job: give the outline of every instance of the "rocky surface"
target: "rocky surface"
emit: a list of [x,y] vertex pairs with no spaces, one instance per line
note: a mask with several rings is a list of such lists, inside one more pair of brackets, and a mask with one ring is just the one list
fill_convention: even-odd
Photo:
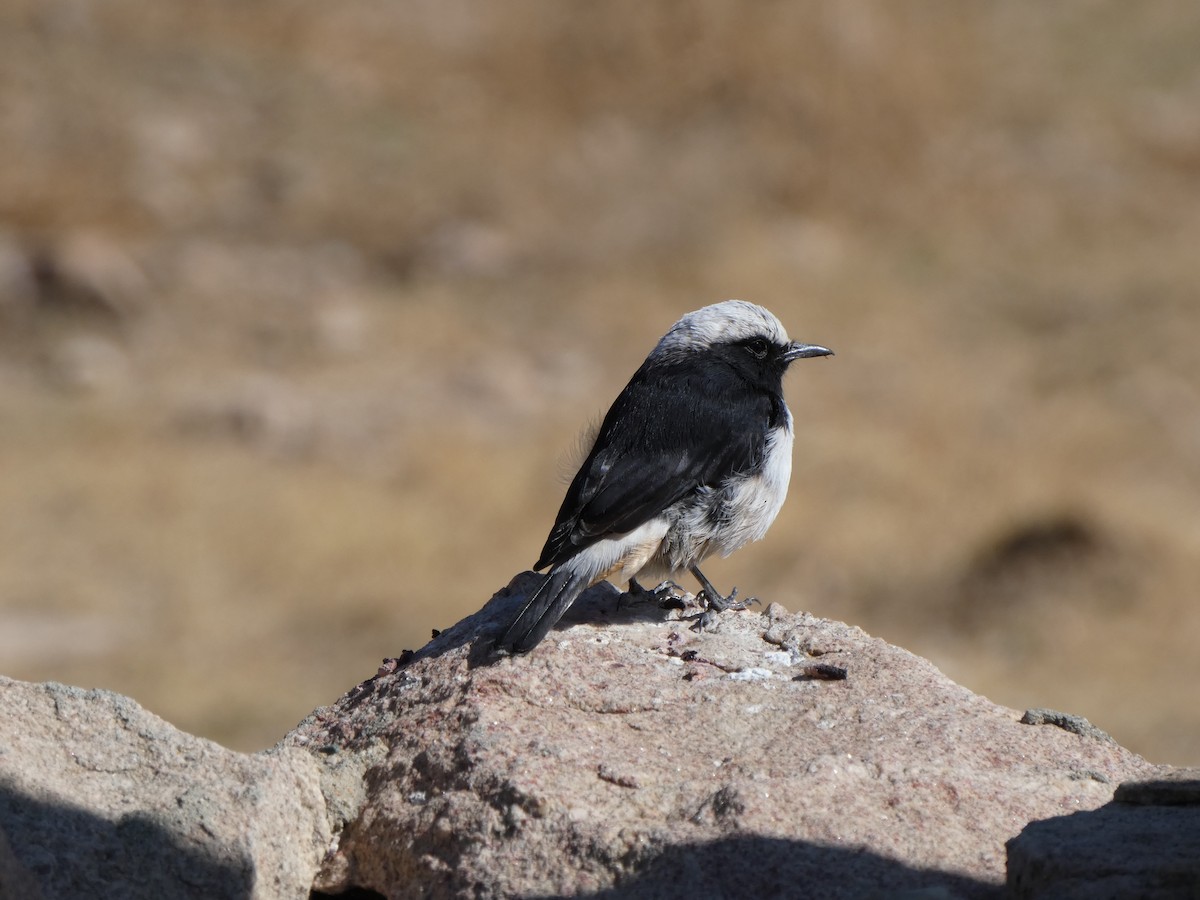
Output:
[[321,769],[309,754],[286,748],[250,757],[179,731],[127,698],[112,693],[50,684],[33,685],[0,677],[0,897],[24,900],[87,897],[159,898],[306,897],[330,836],[321,784]]
[[1078,896],[1193,896],[1197,834],[1196,775],[1155,768],[1080,718],[1042,709],[1022,716],[955,685],[926,661],[849,626],[774,607],[722,615],[716,631],[697,635],[681,615],[646,603],[619,606],[617,591],[605,585],[588,593],[540,647],[524,657],[495,656],[490,641],[536,581],[526,573],[475,614],[313,714],[271,751],[246,756],[183,733],[121,696],[101,691],[0,680],[0,898],[149,897],[303,898],[360,889],[357,896],[416,897],[588,896],[607,897],[877,896],[996,897],[1008,892],[1021,897]]
[[847,897],[935,888],[945,896],[997,896],[1005,880],[1005,843],[1032,820],[1097,809],[1110,801],[1117,783],[1150,773],[1150,765],[1103,736],[1019,723],[1022,716],[955,685],[926,661],[846,625],[782,610],[725,614],[716,633],[696,634],[677,616],[646,605],[618,608],[616,591],[601,585],[584,598],[542,645],[525,657],[494,658],[488,642],[533,583],[522,575],[481,611],[307,719],[285,743],[311,750],[336,768],[371,753],[363,806],[344,827],[316,882],[326,892],[365,887],[390,897],[551,895],[732,896],[812,895]]

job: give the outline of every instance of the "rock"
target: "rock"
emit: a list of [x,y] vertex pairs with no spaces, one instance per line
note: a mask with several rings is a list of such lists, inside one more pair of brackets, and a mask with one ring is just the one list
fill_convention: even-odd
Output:
[[[992,703],[951,682],[928,662],[846,625],[772,607],[763,612],[726,613],[715,633],[696,634],[673,614],[646,605],[618,608],[616,591],[604,584],[585,595],[543,644],[524,657],[493,658],[488,644],[537,580],[519,576],[485,608],[306,719],[282,745],[310,750],[346,785],[362,770],[361,794],[339,812],[340,832],[317,877],[316,889],[333,893],[361,887],[391,898],[518,895],[681,896],[998,896],[1005,881],[1005,845],[1028,821],[1105,807],[1118,783],[1148,776],[1153,768],[1138,756],[1092,734],[1019,724],[1020,713]],[[845,677],[814,677],[827,669]]]
[[523,574],[478,613],[393,661],[331,706],[316,711],[272,751],[246,756],[180,732],[123,696],[53,684],[33,685],[0,678],[0,897],[53,899],[92,896],[297,898],[362,889],[388,898],[539,895],[647,896],[996,897],[1004,890],[1007,841],[1010,891],[1020,897],[1193,896],[1200,856],[1196,774],[1153,767],[1077,717],[1043,710],[1025,718],[951,683],[928,662],[846,625],[770,606],[763,612],[726,613],[713,633],[695,634],[677,611],[626,603],[608,585],[589,591],[543,644],[525,657],[496,657],[489,644],[537,580]]
[[33,685],[0,677],[0,898],[166,897],[306,898],[323,854],[331,839],[321,787],[324,771],[309,754],[286,748],[251,756],[184,734],[123,696],[53,684]]
[[1200,810],[1200,767],[1162,767],[1154,772],[1152,777],[1145,780],[1124,783],[1119,785],[1114,795],[1114,802],[1135,805],[1170,806],[1190,806]]
[[1163,769],[1150,772],[1148,777],[1118,785],[1113,802],[1097,809],[1030,823],[1008,845],[1008,888],[1011,897],[1074,900],[1089,900],[1094,897],[1163,900],[1170,898],[1194,898],[1200,895],[1200,769]]

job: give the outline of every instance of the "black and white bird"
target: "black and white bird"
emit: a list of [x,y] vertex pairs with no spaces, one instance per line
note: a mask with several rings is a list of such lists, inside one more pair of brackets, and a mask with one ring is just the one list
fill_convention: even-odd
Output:
[[584,590],[602,580],[630,583],[631,593],[648,593],[635,578],[668,578],[687,569],[698,579],[708,610],[720,612],[735,605],[736,590],[724,598],[701,572],[698,565],[713,553],[726,556],[747,543],[762,538],[784,503],[790,477],[794,422],[782,394],[782,376],[796,359],[834,355],[826,347],[791,341],[779,319],[763,307],[733,299],[685,314],[660,340],[605,415],[589,453],[570,486],[535,568],[551,567],[542,584],[523,605],[496,645],[502,650],[523,654],[537,645]]

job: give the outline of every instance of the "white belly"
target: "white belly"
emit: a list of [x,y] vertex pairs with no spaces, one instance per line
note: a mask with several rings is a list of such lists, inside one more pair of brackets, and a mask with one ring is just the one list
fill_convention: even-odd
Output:
[[775,429],[767,438],[763,469],[758,475],[740,482],[729,492],[728,507],[729,511],[728,524],[720,529],[714,540],[714,546],[711,551],[726,556],[748,543],[762,539],[779,513],[787,494],[791,474],[793,437],[791,427]]
[[747,543],[761,539],[775,519],[786,497],[791,472],[793,437],[789,418],[788,427],[777,428],[767,437],[763,469],[755,475],[730,481],[720,488],[708,490],[693,502],[680,509],[663,540],[661,551],[647,563],[645,574],[655,577],[665,576],[698,564],[712,554],[727,556]]

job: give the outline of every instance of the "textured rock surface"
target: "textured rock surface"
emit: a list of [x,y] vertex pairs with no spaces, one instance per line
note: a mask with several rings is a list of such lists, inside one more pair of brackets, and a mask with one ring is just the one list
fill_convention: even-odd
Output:
[[[539,895],[620,892],[622,896],[846,896],[935,888],[941,896],[995,896],[1005,881],[1005,843],[1031,821],[1104,807],[1119,782],[1146,776],[1153,767],[1101,736],[1075,734],[1060,727],[1021,725],[1020,715],[955,685],[927,662],[845,625],[781,609],[725,614],[717,632],[698,635],[671,615],[646,605],[617,609],[615,591],[602,586],[588,594],[539,648],[525,657],[492,659],[486,644],[533,582],[521,575],[483,610],[307,719],[284,743],[309,749],[330,766],[331,777],[367,767],[362,810],[343,809],[344,827],[317,880],[321,890],[367,887],[390,897]],[[845,680],[826,679],[844,667]]]
[[1089,900],[1094,897],[1117,898],[1200,898],[1200,769],[1173,769],[1154,773],[1150,778],[1119,785],[1114,802],[1097,809],[1030,823],[1008,846],[1008,884],[1010,897],[1064,900]]
[[322,769],[310,755],[288,748],[249,757],[179,731],[126,698],[115,694],[50,684],[36,685],[0,678],[0,898],[150,897],[225,897],[304,898],[331,837],[321,790]]

